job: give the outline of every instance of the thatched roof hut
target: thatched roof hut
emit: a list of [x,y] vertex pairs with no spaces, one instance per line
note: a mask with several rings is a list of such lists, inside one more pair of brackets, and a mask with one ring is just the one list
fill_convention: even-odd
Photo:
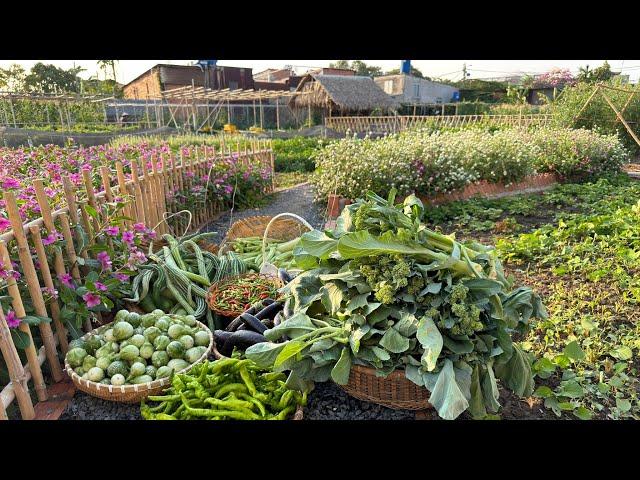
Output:
[[325,108],[331,111],[344,113],[363,112],[369,112],[375,109],[389,110],[397,107],[396,101],[382,90],[370,77],[362,76],[352,76],[308,74],[300,82],[295,92],[303,92],[305,95],[297,95],[290,100],[289,105],[292,108]]

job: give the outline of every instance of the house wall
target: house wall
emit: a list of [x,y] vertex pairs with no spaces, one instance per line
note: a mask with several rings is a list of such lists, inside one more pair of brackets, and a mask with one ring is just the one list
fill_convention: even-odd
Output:
[[406,75],[391,75],[373,78],[376,84],[395,99],[402,103],[411,104],[448,103],[452,100],[454,94],[458,89],[451,86],[412,76]]
[[123,88],[123,92],[124,98],[131,99],[144,99],[149,97],[158,96],[162,92],[158,68],[154,67],[142,76],[126,85]]

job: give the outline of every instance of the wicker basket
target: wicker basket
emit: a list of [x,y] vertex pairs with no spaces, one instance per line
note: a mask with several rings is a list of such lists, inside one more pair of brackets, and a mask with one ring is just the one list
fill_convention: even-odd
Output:
[[[303,407],[299,405],[298,405],[291,420],[303,420]],[[212,348],[211,350],[213,355],[216,360],[219,359],[225,358],[226,357],[221,354],[220,354],[216,347],[215,342],[213,339]]]
[[[263,236],[269,224],[274,217],[268,216],[252,216],[237,221],[233,224],[220,244],[219,253],[225,253],[231,250],[231,242],[238,238]],[[279,218],[269,226],[268,237],[271,239],[286,241],[293,240],[310,229],[299,221],[292,218],[282,217]]]
[[[138,403],[144,398],[150,395],[156,395],[160,393],[170,385],[170,378],[167,377],[144,384],[118,386],[101,384],[83,379],[77,374],[73,370],[65,358],[65,368],[67,373],[75,384],[76,388],[88,394],[105,400],[124,403]],[[214,342],[212,332],[202,323],[196,322],[199,327],[203,329],[208,333],[210,340],[209,346],[202,356],[193,364],[182,370],[176,373],[186,373],[196,364],[200,363],[206,359],[213,348]],[[101,333],[109,328],[112,324],[107,324],[83,336],[82,339],[86,339],[90,336],[97,333]]]
[[423,410],[432,408],[428,401],[429,393],[427,389],[419,386],[407,379],[403,370],[395,370],[386,377],[376,376],[374,368],[358,365],[352,365],[348,384],[338,386],[351,396],[361,400],[378,404],[393,409],[416,410]]
[[[208,291],[206,300],[210,310],[221,316],[228,317],[236,317],[245,312],[245,308],[240,306],[238,310],[227,310],[219,308],[216,303],[219,287],[221,285],[227,284],[233,278],[226,278],[217,283],[212,284]],[[282,287],[282,282],[276,277],[253,273],[247,273],[234,278],[256,277],[257,276],[269,280],[278,288]]]

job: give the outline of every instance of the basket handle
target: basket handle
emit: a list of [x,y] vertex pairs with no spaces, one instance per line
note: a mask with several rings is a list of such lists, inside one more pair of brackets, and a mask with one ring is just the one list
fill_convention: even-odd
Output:
[[269,222],[266,227],[263,235],[262,250],[262,259],[261,270],[266,263],[266,246],[269,230],[272,224],[278,219],[284,217],[289,217],[299,221],[301,223],[311,231],[315,230],[305,219],[295,214],[286,212],[277,215],[272,218]]

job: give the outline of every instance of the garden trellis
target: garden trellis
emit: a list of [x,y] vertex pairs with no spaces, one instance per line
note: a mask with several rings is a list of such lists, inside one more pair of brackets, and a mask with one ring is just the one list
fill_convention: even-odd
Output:
[[[185,158],[181,149],[178,154],[158,154],[159,158],[152,158],[150,169],[144,161],[131,160],[131,178],[126,181],[122,161],[115,161],[115,169],[105,164],[98,169],[103,188],[101,192],[95,191],[91,172],[79,168],[83,181],[83,188],[76,188],[68,175],[63,178],[65,201],[63,206],[52,211],[43,181],[36,179],[33,184],[42,216],[24,224],[20,215],[15,193],[9,190],[2,194],[12,229],[0,235],[0,263],[6,271],[19,270],[12,262],[11,251],[19,254],[18,264],[29,292],[21,292],[15,277],[9,276],[6,280],[12,310],[18,318],[35,320],[31,322],[22,321],[13,332],[9,330],[5,313],[0,307],[0,349],[7,367],[10,381],[0,392],[0,419],[7,419],[6,408],[16,399],[22,418],[33,419],[36,415],[29,393],[28,381],[32,382],[38,401],[45,401],[49,396],[41,365],[46,361],[53,382],[63,380],[62,366],[57,353],[67,351],[70,325],[63,322],[58,298],[45,302],[42,289],[54,289],[53,276],[69,274],[77,282],[84,280],[84,261],[77,259],[82,255],[86,259],[94,254],[79,247],[80,239],[76,226],[80,226],[85,232],[91,232],[97,220],[107,215],[98,206],[119,196],[127,200],[122,213],[131,219],[124,221],[130,224],[140,222],[155,228],[159,234],[172,233],[165,217],[177,213],[179,206],[166,202],[167,192],[176,188],[189,188],[195,178],[209,176],[209,162],[233,160],[245,165],[254,162],[273,174],[273,150],[270,142],[255,140],[245,145],[242,151],[237,143],[233,152],[231,146],[223,143],[218,149],[209,146],[195,147],[195,160],[191,155]],[[206,202],[206,197],[194,209],[192,223],[178,222],[177,228],[197,230],[221,214],[224,208],[222,201]],[[60,232],[64,240],[64,249],[56,247],[51,258],[47,256],[41,230],[49,234]],[[35,344],[31,329],[37,323],[42,345]],[[25,350],[27,363],[23,366],[18,355],[18,348]],[[265,186],[265,193],[272,192],[274,179]],[[36,313],[29,317],[25,308],[28,303]],[[92,328],[89,322],[84,326],[87,331]]]
[[[637,135],[631,127],[631,123],[636,123],[625,119],[624,114],[633,100],[637,98],[638,89],[626,89],[609,85],[603,83],[599,83],[595,86],[593,91],[584,104],[573,118],[574,124],[577,120],[586,119],[582,116],[590,104],[599,96],[602,98],[615,114],[615,118],[614,123],[622,123],[627,131],[636,143],[640,146],[640,140]],[[611,92],[629,94],[622,108],[618,109],[610,97],[606,92],[607,90]]]

